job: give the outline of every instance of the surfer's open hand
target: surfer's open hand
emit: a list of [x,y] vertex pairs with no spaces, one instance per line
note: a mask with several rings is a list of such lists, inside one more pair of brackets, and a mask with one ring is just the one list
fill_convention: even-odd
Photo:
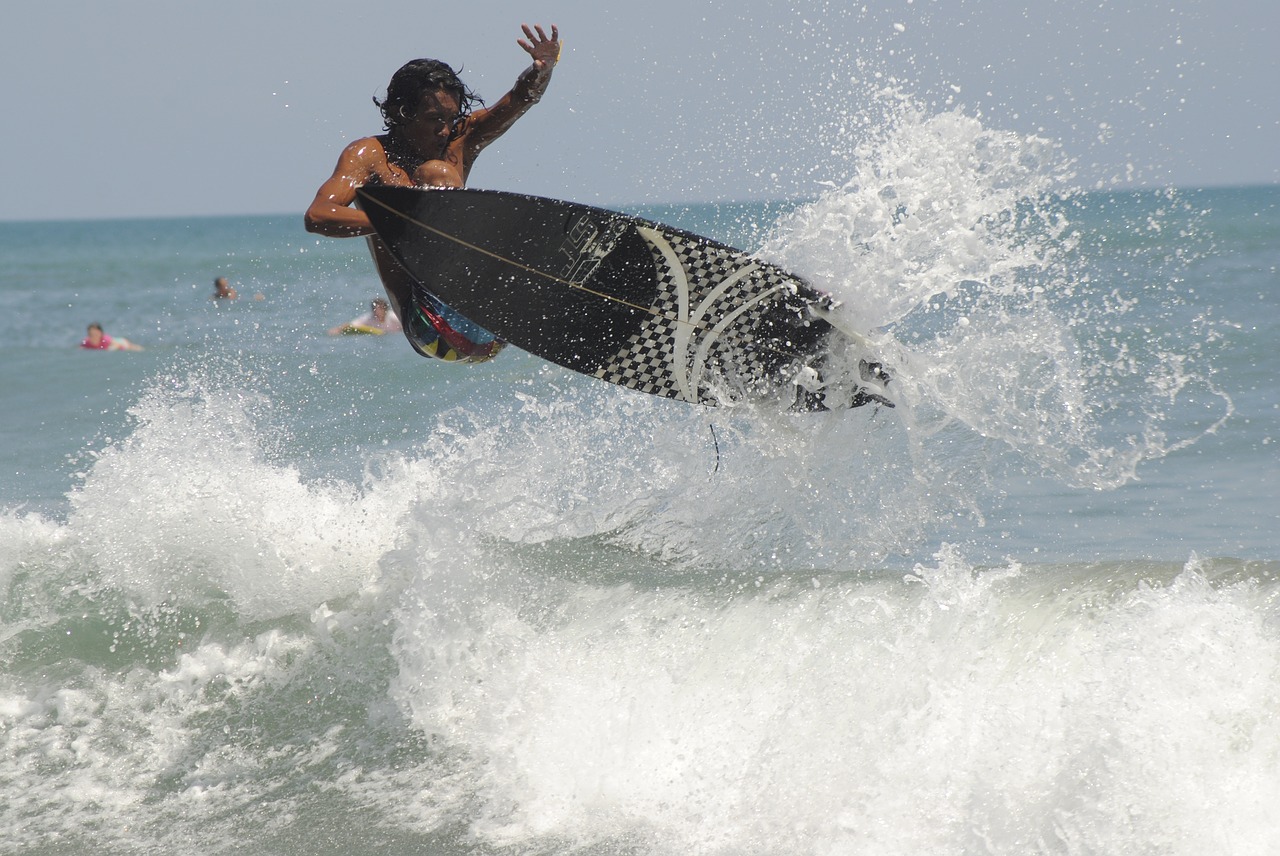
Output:
[[539,72],[554,66],[558,60],[561,48],[557,27],[552,24],[549,38],[540,24],[531,29],[527,24],[521,24],[526,39],[518,39],[518,43],[532,58]]

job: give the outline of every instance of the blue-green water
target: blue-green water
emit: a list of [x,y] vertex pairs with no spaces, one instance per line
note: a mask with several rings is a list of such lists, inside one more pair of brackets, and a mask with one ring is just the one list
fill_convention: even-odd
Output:
[[[1280,582],[1280,385],[1272,352],[1280,329],[1280,188],[1062,195],[983,148],[995,161],[970,176],[882,168],[808,202],[632,209],[764,253],[836,294],[896,367],[897,410],[800,416],[693,408],[596,383],[510,349],[496,362],[466,368],[420,359],[397,337],[327,337],[324,330],[359,313],[379,288],[362,243],[306,236],[299,217],[0,225],[0,848],[13,853],[1270,853],[1280,847],[1273,807],[1280,801]],[[146,347],[142,353],[87,353],[75,347],[91,320]],[[242,295],[234,304],[209,299],[214,276],[227,275]]]

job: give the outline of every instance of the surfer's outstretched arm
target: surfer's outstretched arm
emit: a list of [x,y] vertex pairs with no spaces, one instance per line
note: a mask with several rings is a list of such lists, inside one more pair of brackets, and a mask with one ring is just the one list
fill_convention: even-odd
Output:
[[557,26],[553,25],[549,36],[540,24],[532,27],[521,25],[526,38],[516,40],[534,61],[518,78],[513,88],[491,106],[475,112],[470,120],[471,129],[467,137],[467,164],[486,146],[504,133],[542,97],[548,87],[554,68],[558,61],[562,47]]

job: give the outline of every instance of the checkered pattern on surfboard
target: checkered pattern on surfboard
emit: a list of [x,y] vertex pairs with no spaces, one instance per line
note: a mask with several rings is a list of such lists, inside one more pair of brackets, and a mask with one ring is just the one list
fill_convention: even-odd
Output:
[[[752,262],[741,254],[681,233],[663,231],[659,233],[683,268],[683,277],[669,265],[667,255],[642,232],[653,255],[660,288],[649,317],[621,349],[594,373],[595,377],[642,392],[682,400],[691,400],[682,388],[680,376],[688,377],[686,385],[696,403],[715,404],[721,399],[709,387],[714,384],[724,393],[726,385],[745,395],[776,384],[782,367],[794,361],[784,334],[790,317],[803,324],[803,302],[795,297],[794,280],[772,267],[759,266],[717,295],[706,308],[701,305],[727,279]],[[679,317],[681,281],[688,281],[687,305],[696,315],[696,327]],[[696,353],[708,337],[713,337],[699,376],[694,376]],[[687,346],[681,350],[676,342],[682,324],[690,334]],[[724,318],[742,309],[722,330],[712,332]]]

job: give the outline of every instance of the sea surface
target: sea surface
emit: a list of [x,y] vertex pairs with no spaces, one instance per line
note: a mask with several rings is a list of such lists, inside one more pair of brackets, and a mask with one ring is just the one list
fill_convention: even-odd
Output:
[[[1280,841],[1280,188],[1076,189],[1053,148],[944,113],[904,118],[812,199],[728,204],[617,206],[756,251],[838,296],[845,322],[867,333],[893,368],[896,407],[798,416],[767,407],[697,408],[580,378],[512,348],[490,364],[462,367],[419,358],[399,336],[326,336],[380,292],[362,241],[317,239],[291,216],[131,221],[0,223],[0,852],[25,854],[1277,854]],[[146,350],[100,354],[76,347],[93,320]],[[214,277],[228,276],[241,298],[212,301]]]

